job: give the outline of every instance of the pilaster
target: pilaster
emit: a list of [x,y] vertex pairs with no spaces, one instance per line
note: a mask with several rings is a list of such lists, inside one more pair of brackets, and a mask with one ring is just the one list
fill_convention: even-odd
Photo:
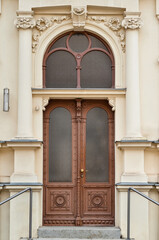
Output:
[[26,12],[17,11],[17,18],[15,22],[16,27],[19,31],[19,58],[18,91],[18,118],[17,137],[20,138],[31,138],[33,137],[32,132],[32,95],[31,91],[32,79],[32,29],[35,25],[35,21],[33,18],[33,13],[32,11]]
[[125,17],[123,21],[122,20],[122,25],[126,30],[126,85],[127,89],[126,98],[126,135],[125,139],[142,139],[140,121],[140,98],[139,77],[139,47],[138,32],[142,25],[143,25],[142,21],[140,17],[140,12],[130,13],[132,12],[125,12]]

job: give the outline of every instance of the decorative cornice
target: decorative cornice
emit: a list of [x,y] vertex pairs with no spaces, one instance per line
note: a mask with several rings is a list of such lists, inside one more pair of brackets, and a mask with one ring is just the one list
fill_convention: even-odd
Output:
[[30,16],[31,17],[24,17],[18,16],[14,23],[15,23],[15,24],[18,30],[19,29],[21,28],[25,30],[31,28],[31,29],[34,28],[35,24],[35,20],[34,18]]
[[122,22],[122,27],[126,29],[130,29],[132,30],[139,29],[143,26],[143,22],[141,18],[139,17],[125,17]]
[[68,20],[71,18],[68,16],[57,16],[55,17],[51,17],[50,19],[43,17],[37,19],[35,23],[34,29],[35,29],[32,36],[33,40],[32,47],[32,51],[35,52],[36,52],[36,49],[38,45],[39,39],[43,32],[54,25],[55,23],[57,24],[61,24],[63,21]]
[[118,18],[114,17],[108,19],[107,17],[101,16],[100,17],[96,16],[90,16],[89,15],[88,20],[93,21],[95,21],[97,23],[105,23],[103,24],[109,28],[109,29],[113,31],[118,38],[121,44],[122,50],[124,53],[125,51],[125,30],[122,26],[122,20]]

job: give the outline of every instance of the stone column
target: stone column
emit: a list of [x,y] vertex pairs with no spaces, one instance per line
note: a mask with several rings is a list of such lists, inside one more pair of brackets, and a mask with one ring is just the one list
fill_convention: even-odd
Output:
[[141,134],[140,119],[140,98],[139,77],[139,46],[138,31],[140,27],[141,29],[142,23],[142,22],[140,18],[140,14],[139,12],[135,13],[125,12],[126,16],[123,21],[122,25],[126,30],[126,86],[127,90],[126,95],[126,135],[125,139],[140,139],[142,138]]
[[32,136],[32,94],[31,90],[32,76],[32,29],[35,25],[35,21],[33,18],[33,13],[32,11],[26,12],[17,11],[17,16],[18,14],[15,24],[19,31],[19,65],[18,86],[18,118],[17,137],[20,138],[31,138]]

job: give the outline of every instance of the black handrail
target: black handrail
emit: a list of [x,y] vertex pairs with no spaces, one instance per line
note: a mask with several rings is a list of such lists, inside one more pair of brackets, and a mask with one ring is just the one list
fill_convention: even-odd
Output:
[[28,191],[30,191],[30,197],[29,212],[29,240],[33,239],[32,238],[32,188],[27,188],[13,195],[9,198],[8,198],[5,200],[1,202],[0,201],[0,206],[11,200],[24,193]]
[[130,187],[128,190],[128,198],[127,213],[127,239],[125,240],[130,240],[130,192],[133,191],[145,198],[150,201],[159,206],[159,202],[156,201],[150,198],[144,194],[140,192],[134,188]]

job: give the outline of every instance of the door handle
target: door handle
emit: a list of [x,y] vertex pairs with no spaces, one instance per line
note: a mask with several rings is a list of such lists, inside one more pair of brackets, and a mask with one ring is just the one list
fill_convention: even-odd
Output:
[[83,178],[84,174],[84,169],[82,169],[80,170],[81,174],[81,178]]

